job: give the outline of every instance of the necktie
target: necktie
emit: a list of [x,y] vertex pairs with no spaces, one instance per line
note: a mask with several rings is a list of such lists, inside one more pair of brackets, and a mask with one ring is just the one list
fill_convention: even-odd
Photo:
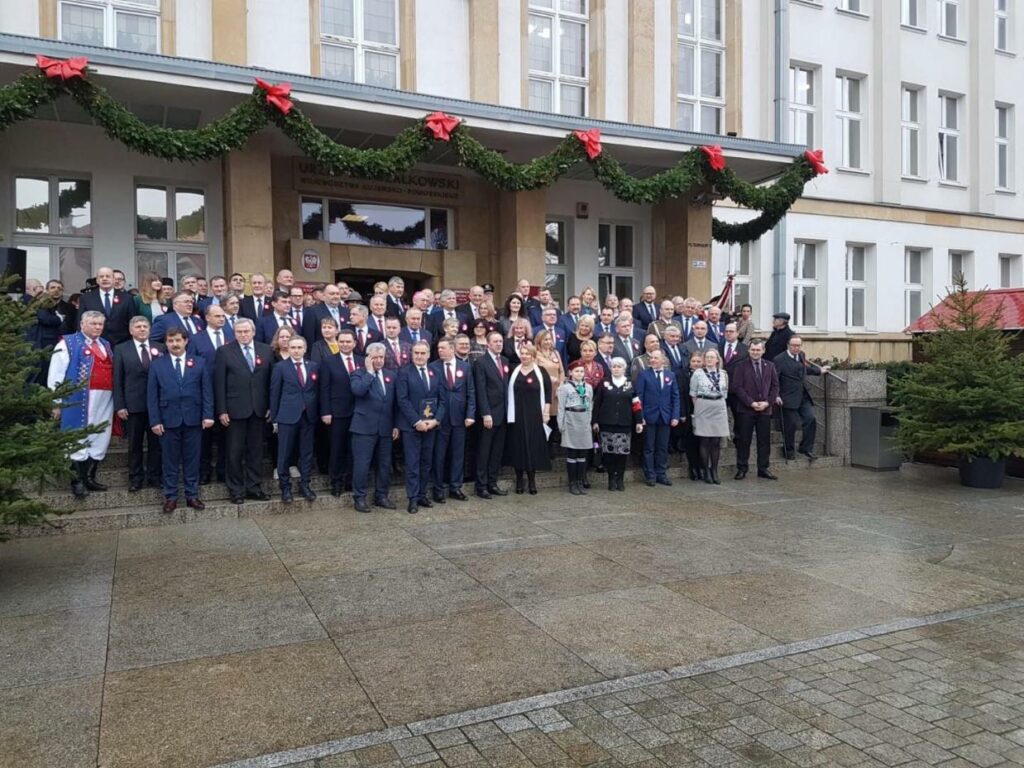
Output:
[[366,329],[361,327],[359,331],[360,345],[360,349],[365,349],[366,341]]
[[220,329],[215,329],[215,348],[218,349],[223,345],[222,332]]
[[725,359],[727,363],[730,361],[733,355],[733,346],[734,345],[730,344],[727,346]]
[[422,366],[419,369],[421,379],[426,389],[429,391],[429,382],[426,371]]
[[254,372],[255,366],[254,360],[251,347],[247,345],[244,349],[244,353],[247,364],[250,370],[250,372]]
[[762,380],[761,364],[759,360],[755,365],[755,374],[758,381],[759,387],[759,391]]
[[233,330],[234,328],[235,318],[232,314],[232,316],[228,316],[227,320],[229,327]]
[[339,322],[339,316],[338,309],[334,307],[329,307],[329,311],[333,319],[337,322]]
[[285,316],[281,316],[277,319],[279,319],[279,325],[280,327],[284,327],[288,321],[288,317],[286,314]]
[[139,346],[140,360],[143,368],[148,370],[150,361],[150,356],[145,343],[140,343]]
[[659,389],[663,389],[664,387],[664,380],[660,372],[656,371],[655,372],[655,376],[656,374],[659,384]]
[[377,375],[377,379],[379,383],[382,393],[386,395],[385,383],[382,371],[378,371]]
[[447,378],[447,382],[449,389],[454,388],[454,377],[452,368],[454,364],[450,362],[446,364]]
[[183,373],[182,362],[180,357],[175,358],[175,364],[177,377],[179,382],[183,380]]
[[305,387],[305,377],[303,372],[303,368],[301,363],[297,363],[295,364],[298,382],[300,387]]
[[347,369],[349,374],[353,374],[354,370],[353,360],[350,356],[346,358]]
[[393,350],[395,356],[396,362],[401,362],[400,347],[397,340],[392,342]]
[[418,343],[419,339],[419,332],[416,330],[411,330],[410,333],[413,345],[414,344]]
[[109,315],[112,309],[110,295],[109,291],[104,291],[104,310],[105,314]]
[[493,359],[498,372],[499,378],[503,380],[503,371],[502,366],[498,358],[495,356]]

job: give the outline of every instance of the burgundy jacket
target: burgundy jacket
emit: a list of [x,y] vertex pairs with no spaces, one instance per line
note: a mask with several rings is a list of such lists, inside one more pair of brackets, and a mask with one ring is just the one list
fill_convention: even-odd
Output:
[[774,365],[769,361],[762,358],[760,362],[762,374],[759,380],[755,373],[754,362],[751,358],[747,357],[736,363],[731,374],[730,393],[736,395],[736,406],[737,412],[750,413],[756,413],[751,406],[752,402],[766,401],[771,405],[767,412],[771,414],[776,407],[776,400],[779,395],[779,382],[778,373]]

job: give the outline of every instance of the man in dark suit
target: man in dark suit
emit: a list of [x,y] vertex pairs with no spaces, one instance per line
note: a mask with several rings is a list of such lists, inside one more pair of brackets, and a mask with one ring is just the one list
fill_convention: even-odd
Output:
[[505,338],[497,331],[487,334],[487,352],[477,359],[474,365],[474,373],[478,415],[482,423],[477,448],[476,496],[487,500],[494,496],[504,496],[508,493],[497,485],[497,478],[503,457],[505,443],[507,404],[507,391],[510,369],[507,361],[502,354]]
[[642,406],[644,430],[643,468],[646,484],[652,487],[657,484],[669,486],[673,483],[667,476],[668,460],[668,446],[671,430],[679,424],[680,414],[680,395],[674,374],[664,369],[665,363],[664,354],[659,348],[649,354],[649,366],[640,373],[635,386]]
[[595,324],[594,335],[595,338],[599,338],[603,335],[607,335],[614,336],[616,332],[615,323],[616,317],[615,310],[609,307],[603,307]]
[[426,319],[426,327],[435,339],[443,335],[442,324],[447,319],[454,319],[459,321],[461,327],[465,322],[460,312],[457,311],[457,295],[453,289],[443,289],[440,294],[440,304],[432,309]]
[[[33,327],[31,337],[33,348],[38,349],[52,348],[62,336],[77,328],[75,308],[63,299],[63,284],[58,280],[49,280],[46,284],[45,293],[38,294],[33,300],[37,299],[36,321]],[[45,374],[43,378],[45,384]]]
[[727,323],[724,328],[724,337],[719,347],[723,365],[731,381],[733,377],[733,371],[736,365],[740,363],[748,357],[749,351],[747,345],[739,341],[736,323]]
[[98,289],[81,294],[79,305],[79,312],[96,311],[103,313],[106,319],[104,325],[103,336],[112,346],[116,346],[129,338],[129,322],[134,315],[135,305],[131,296],[123,291],[116,290],[114,283],[114,271],[108,267],[102,267],[97,270],[95,280]]
[[385,338],[381,340],[386,349],[385,369],[396,373],[411,360],[411,344],[400,340],[401,326],[398,318],[388,317],[385,321]]
[[439,359],[429,366],[440,383],[440,395],[444,405],[444,415],[435,438],[432,467],[434,503],[445,503],[445,490],[454,499],[462,501],[468,500],[462,489],[464,477],[466,431],[473,426],[477,409],[475,384],[470,363],[455,358],[454,345],[445,339],[438,343],[437,352]]
[[372,329],[367,324],[369,313],[366,307],[362,305],[357,305],[350,308],[350,323],[355,335],[355,353],[366,356],[366,350],[370,344],[379,342],[383,339],[383,335]]
[[473,285],[469,291],[469,301],[456,307],[456,313],[461,319],[461,325],[465,325],[467,328],[472,327],[473,322],[480,317],[480,304],[485,300],[485,295],[483,287],[479,285]]
[[607,379],[611,376],[611,359],[616,356],[615,351],[615,340],[613,335],[602,335],[597,340],[598,353],[595,359],[604,369],[604,378]]
[[262,317],[272,311],[272,305],[265,295],[266,283],[266,277],[261,273],[253,273],[250,278],[252,296],[240,296],[241,300],[239,314],[252,320],[258,324]]
[[674,324],[666,327],[662,348],[666,356],[666,366],[674,373],[688,369],[690,354],[682,342],[682,333],[679,327]]
[[322,338],[321,327],[322,319],[331,318],[342,328],[349,323],[349,309],[341,302],[341,292],[336,284],[328,283],[323,290],[324,301],[305,311],[302,333],[310,347]]
[[304,360],[306,349],[306,341],[301,335],[294,335],[288,343],[289,359],[275,365],[271,374],[270,387],[270,404],[271,420],[278,434],[278,478],[283,503],[291,503],[293,498],[289,468],[290,459],[297,446],[299,459],[299,491],[305,500],[312,502],[317,496],[310,486],[313,458],[313,442],[314,426],[319,417],[318,398],[318,363]]
[[183,328],[174,327],[168,330],[165,337],[167,353],[151,360],[147,391],[147,406],[150,428],[161,440],[163,479],[165,501],[163,512],[170,515],[177,507],[179,481],[183,481],[187,505],[196,510],[206,509],[199,497],[199,462],[202,430],[213,425],[213,377],[202,358],[186,354],[187,336]]
[[652,286],[646,286],[643,290],[640,299],[633,305],[632,314],[637,326],[646,332],[650,325],[656,321],[659,317],[659,306],[657,302],[657,294],[656,289]]
[[295,331],[299,331],[291,313],[291,304],[288,294],[281,292],[275,292],[272,301],[273,311],[265,315],[256,321],[256,339],[261,342],[269,344],[280,327],[286,326]]
[[788,313],[780,312],[773,315],[772,327],[773,329],[766,344],[765,353],[765,357],[770,360],[773,360],[781,354],[786,352],[794,332],[789,325],[791,317]]
[[633,321],[628,315],[622,314],[616,321],[616,334],[614,342],[614,355],[622,358],[627,364],[627,368],[632,365],[633,359],[643,353],[643,348],[640,342],[636,340],[633,331]]
[[405,324],[400,333],[400,339],[406,343],[413,344],[421,340],[431,344],[433,337],[430,331],[423,328],[423,313],[419,308],[411,307],[405,312]]
[[[430,477],[437,430],[445,416],[445,408],[441,393],[441,379],[428,365],[431,347],[422,340],[411,348],[412,361],[399,370],[397,380],[397,399],[398,409],[396,425],[401,432],[404,455],[406,487],[409,513],[414,515],[420,506],[429,508],[433,506],[427,494]],[[389,323],[395,322],[395,318],[389,318]]]
[[135,492],[147,484],[152,487],[159,487],[161,482],[161,456],[159,439],[149,428],[147,392],[149,372],[152,360],[166,351],[162,346],[149,341],[150,323],[144,316],[135,316],[130,323],[131,338],[114,348],[113,393],[114,412],[125,422],[125,429],[128,442],[128,462],[129,490]]
[[581,316],[581,301],[579,296],[570,296],[567,302],[566,312],[559,318],[558,323],[567,337],[571,335],[575,334]]
[[405,286],[404,281],[401,277],[393,276],[388,281],[388,292],[386,295],[386,303],[385,316],[398,318],[403,324],[406,312],[408,308],[403,300]]
[[756,429],[757,439],[757,477],[773,480],[778,478],[769,470],[770,456],[770,435],[772,410],[779,396],[779,380],[777,371],[772,363],[762,359],[764,355],[764,341],[756,339],[749,344],[748,355],[733,365],[733,370],[728,372],[730,383],[730,395],[736,397],[735,416],[737,467],[735,479],[742,480],[748,472],[751,443]]
[[527,312],[531,322],[535,327],[543,323],[543,311],[550,308],[555,310],[555,322],[560,317],[561,312],[554,303],[549,288],[541,288],[538,293],[536,302],[527,306]]
[[710,349],[718,350],[718,345],[710,340],[707,335],[707,323],[701,319],[693,323],[692,328],[693,335],[689,340],[684,343],[684,347],[689,351],[691,355],[697,355],[703,357],[704,353]]
[[162,342],[170,328],[180,328],[186,332],[188,339],[197,334],[204,327],[199,317],[193,314],[194,300],[191,294],[187,291],[181,291],[174,295],[172,302],[172,311],[164,313],[154,319],[150,335],[154,341]]
[[720,307],[712,306],[707,309],[707,320],[705,321],[707,326],[707,338],[715,345],[720,346],[725,339],[725,327],[726,323],[722,320],[722,311]]
[[532,328],[531,338],[536,338],[537,334],[544,330],[551,332],[555,340],[555,347],[564,360],[567,334],[564,328],[559,323],[559,316],[557,310],[552,306],[542,309],[541,323]]
[[363,357],[354,354],[355,338],[351,329],[344,329],[338,334],[339,355],[326,356],[320,363],[320,407],[321,421],[329,427],[329,455],[328,464],[332,495],[338,497],[346,488],[351,491],[352,463],[350,429],[355,402],[351,387],[351,377],[364,366]]
[[[215,358],[217,351],[227,343],[234,340],[233,331],[226,326],[226,314],[223,308],[216,304],[208,304],[205,313],[206,327],[190,338],[188,351],[203,358],[211,372],[215,370]],[[200,465],[200,484],[209,484],[215,474],[218,481],[223,482],[225,478],[226,433],[219,421],[215,421],[214,426],[203,432],[201,460]],[[216,451],[216,465],[212,459]]]
[[264,501],[271,498],[262,488],[262,475],[264,427],[269,415],[269,388],[273,354],[270,346],[254,341],[255,325],[250,318],[239,318],[235,326],[235,342],[218,348],[215,358],[214,392],[215,410],[219,423],[225,430],[225,478],[228,491],[233,503],[240,504],[247,498]]
[[351,374],[351,390],[355,401],[350,429],[353,459],[353,498],[355,510],[367,514],[370,510],[366,501],[368,481],[371,465],[375,467],[376,477],[374,505],[387,509],[396,508],[389,496],[392,442],[398,438],[398,430],[394,427],[396,388],[395,377],[383,369],[385,350],[381,343],[370,343],[366,350],[366,367]]
[[802,349],[802,339],[794,335],[789,340],[787,351],[778,356],[772,361],[777,369],[779,381],[779,403],[782,407],[782,415],[784,442],[784,452],[787,460],[795,459],[794,448],[797,423],[801,426],[802,436],[798,451],[812,462],[817,458],[813,452],[816,434],[816,423],[813,400],[805,386],[806,375],[824,375],[830,370],[828,366],[818,366],[807,361]]

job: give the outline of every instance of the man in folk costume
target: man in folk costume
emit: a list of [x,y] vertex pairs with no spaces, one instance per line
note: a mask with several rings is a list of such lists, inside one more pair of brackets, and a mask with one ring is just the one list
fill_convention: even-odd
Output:
[[102,337],[105,321],[104,313],[97,311],[87,311],[81,314],[79,332],[63,337],[55,347],[50,361],[47,384],[51,391],[67,381],[82,387],[64,399],[60,407],[54,410],[54,417],[60,419],[62,430],[78,429],[93,425],[105,425],[104,429],[85,438],[77,451],[69,456],[75,470],[70,489],[78,500],[86,497],[89,491],[104,491],[108,488],[96,480],[98,464],[104,459],[110,442],[113,417],[113,352],[109,343]]

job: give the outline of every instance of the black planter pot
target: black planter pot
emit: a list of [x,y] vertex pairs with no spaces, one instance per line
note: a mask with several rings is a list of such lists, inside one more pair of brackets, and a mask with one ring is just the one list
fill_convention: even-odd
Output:
[[1006,459],[995,461],[982,457],[972,459],[962,456],[959,460],[959,471],[961,484],[965,487],[991,489],[997,489],[1001,487],[1004,480]]

